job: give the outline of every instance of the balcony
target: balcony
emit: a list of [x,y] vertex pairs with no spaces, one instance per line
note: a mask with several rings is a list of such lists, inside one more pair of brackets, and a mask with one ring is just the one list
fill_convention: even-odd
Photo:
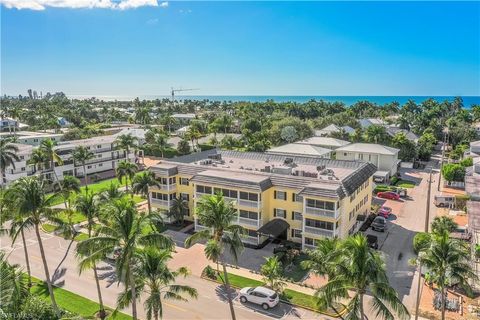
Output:
[[242,238],[242,242],[251,244],[256,245],[258,245],[258,239],[257,237],[245,236],[243,237]]
[[241,199],[238,201],[238,205],[241,206],[250,208],[254,208],[259,209],[261,205],[261,202],[259,201],[254,201]]
[[317,237],[319,236],[328,237],[332,237],[334,236],[334,232],[333,230],[329,230],[323,229],[307,226],[305,226],[304,229],[304,234],[309,234]]
[[316,216],[321,217],[325,217],[337,219],[339,217],[340,211],[341,210],[329,210],[311,207],[307,207],[309,206],[305,207],[305,213],[307,214]]
[[195,218],[195,231],[199,232],[198,231],[208,230],[209,228],[202,225],[200,223],[197,218],[196,220]]
[[257,220],[240,217],[238,219],[238,224],[244,226],[248,226],[259,227],[261,223],[261,220]]
[[176,184],[172,184],[168,185],[160,184],[159,186],[155,186],[161,190],[168,191],[172,191],[176,190]]
[[152,204],[153,204],[158,207],[158,206],[168,208],[170,208],[172,204],[172,202],[171,201],[169,206],[169,202],[167,200],[163,200],[154,198],[151,198]]

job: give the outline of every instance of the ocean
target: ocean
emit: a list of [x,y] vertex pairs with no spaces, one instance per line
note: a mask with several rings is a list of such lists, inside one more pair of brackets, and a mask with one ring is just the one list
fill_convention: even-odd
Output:
[[[340,101],[349,106],[359,101],[369,101],[381,105],[392,102],[397,102],[402,105],[411,99],[417,103],[420,103],[430,98],[432,98],[438,101],[453,101],[454,96],[246,96],[219,96],[196,95],[186,96],[179,95],[175,96],[175,100],[183,100],[187,99],[192,100],[202,100],[207,99],[211,101],[231,101],[236,102],[240,101],[259,102],[264,102],[268,100],[272,100],[276,102],[293,102],[302,103],[313,99],[316,100],[322,100],[330,102]],[[480,105],[480,96],[462,96],[465,108],[469,108],[473,105]],[[98,96],[95,98],[112,101],[110,100],[126,101],[135,99],[137,97],[117,96]],[[147,95],[143,96],[138,96],[139,99],[154,100],[156,99],[171,98],[170,96],[160,95]],[[68,96],[72,98],[91,98],[84,96]]]

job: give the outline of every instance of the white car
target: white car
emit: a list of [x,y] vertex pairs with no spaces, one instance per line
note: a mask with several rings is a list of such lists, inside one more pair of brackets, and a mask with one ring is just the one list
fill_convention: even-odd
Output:
[[278,294],[274,291],[264,287],[259,286],[254,288],[252,287],[247,287],[240,290],[240,300],[242,303],[249,302],[261,305],[264,310],[275,307],[279,302],[279,298]]

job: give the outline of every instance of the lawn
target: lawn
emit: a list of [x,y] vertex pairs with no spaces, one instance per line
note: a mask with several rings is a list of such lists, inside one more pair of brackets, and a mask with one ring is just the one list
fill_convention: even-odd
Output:
[[395,185],[398,187],[405,188],[414,188],[416,184],[414,182],[406,180],[398,180]]
[[[55,299],[59,307],[73,313],[85,318],[92,318],[99,309],[98,303],[61,288],[55,287],[54,290]],[[49,302],[50,300],[46,284],[38,279],[33,279],[34,285],[31,289],[31,293],[40,297]],[[106,319],[127,320],[131,320],[131,317],[123,313],[119,312],[115,318],[110,316]],[[113,309],[105,308],[111,311]]]
[[[43,230],[48,233],[52,233],[55,231],[56,227],[55,225],[44,223],[42,226]],[[77,241],[82,241],[88,239],[88,235],[84,233],[78,233],[75,238],[74,240]]]
[[[285,289],[281,296],[281,299],[290,303],[303,307],[309,308],[321,313],[333,316],[337,313],[332,310],[321,311],[316,304],[315,297],[310,295],[299,292],[289,289]],[[263,285],[264,283],[261,281],[240,276],[231,273],[227,275],[231,285],[238,288],[249,287],[254,287]],[[218,274],[216,281],[222,284],[222,279]],[[337,309],[341,314],[344,308],[344,307],[340,305]]]

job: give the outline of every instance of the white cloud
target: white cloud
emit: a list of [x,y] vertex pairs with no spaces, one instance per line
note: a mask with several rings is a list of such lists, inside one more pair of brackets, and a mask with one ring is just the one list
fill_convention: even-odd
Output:
[[48,7],[59,8],[95,8],[118,9],[123,10],[147,6],[152,6],[156,7],[159,6],[164,8],[168,7],[168,2],[163,2],[159,4],[157,0],[0,0],[0,4],[2,4],[7,8],[38,10],[44,10]]

